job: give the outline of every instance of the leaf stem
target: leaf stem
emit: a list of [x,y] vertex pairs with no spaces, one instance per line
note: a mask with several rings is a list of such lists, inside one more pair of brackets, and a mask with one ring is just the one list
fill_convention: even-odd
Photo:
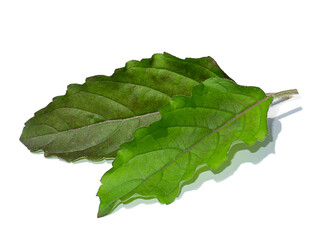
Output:
[[271,96],[275,98],[279,98],[285,100],[291,98],[293,94],[294,95],[299,94],[298,90],[296,89],[291,89],[289,90],[282,91],[275,93],[266,93],[266,96]]

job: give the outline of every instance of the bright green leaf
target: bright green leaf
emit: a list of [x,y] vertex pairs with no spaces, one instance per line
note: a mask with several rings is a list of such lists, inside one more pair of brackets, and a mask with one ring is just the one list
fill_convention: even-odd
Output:
[[268,133],[267,124],[267,112],[272,101],[272,96],[267,96],[260,88],[239,86],[228,80],[217,78],[211,78],[194,88],[192,97],[176,96],[161,111],[162,119],[146,127],[137,130],[133,140],[122,145],[117,157],[113,162],[113,166],[101,179],[102,184],[97,194],[100,198],[99,217],[109,214],[121,203],[127,203],[137,198],[156,198],[162,203],[169,204],[178,196],[183,185],[204,169],[215,170],[226,160],[228,152],[233,143],[240,140],[247,144],[251,145],[258,140],[262,141]]
[[189,58],[182,60],[169,54],[156,54],[150,59],[144,59],[140,61],[129,61],[124,68],[117,69],[111,77],[103,76],[89,77],[83,85],[73,84],[69,85],[66,95],[57,97],[46,107],[35,113],[34,117],[27,121],[20,139],[31,151],[44,151],[45,156],[57,156],[68,161],[74,161],[84,158],[97,161],[102,159],[115,157],[120,145],[132,139],[136,129],[145,126],[160,119],[159,109],[168,103],[172,96],[179,95],[190,96],[193,87],[210,77],[218,77],[228,78],[212,58],[208,57],[196,59]]

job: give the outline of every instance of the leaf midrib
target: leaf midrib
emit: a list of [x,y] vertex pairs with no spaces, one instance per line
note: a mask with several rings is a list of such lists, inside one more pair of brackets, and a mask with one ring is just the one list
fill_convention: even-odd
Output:
[[[158,111],[156,112],[148,113],[143,115],[139,115],[132,117],[128,118],[111,120],[107,120],[100,122],[88,125],[83,126],[78,128],[70,129],[64,131],[60,131],[55,133],[51,133],[37,136],[29,138],[25,138],[28,140],[32,139],[39,138],[52,135],[58,135],[70,132],[79,131],[79,130],[87,128],[104,124],[109,123],[117,122],[121,122],[128,121],[136,119],[142,119],[142,118],[151,116],[156,115],[161,113]],[[49,127],[51,127],[50,125]]]

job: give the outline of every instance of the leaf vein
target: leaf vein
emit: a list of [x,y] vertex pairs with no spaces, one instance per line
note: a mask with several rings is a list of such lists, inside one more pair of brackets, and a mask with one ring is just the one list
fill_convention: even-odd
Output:
[[[149,176],[142,180],[142,182],[134,188],[120,197],[120,199],[126,195],[130,193],[135,191],[138,187],[150,178],[159,172],[167,168],[185,154],[189,152],[194,148],[214,134],[219,131],[225,127],[233,121],[247,112],[251,109],[260,104],[264,102],[270,98],[270,96],[268,96],[261,100],[256,103],[238,114],[234,117],[218,128],[213,131],[208,135],[195,144],[190,147],[179,155],[177,157],[166,164],[164,166],[153,173],[149,175]],[[114,200],[113,204],[115,202]]]
[[92,124],[77,128],[65,130],[66,131],[60,131],[56,133],[53,133],[41,135],[29,138],[28,139],[40,138],[46,136],[51,135],[55,135],[62,134],[70,132],[77,131],[81,129],[83,129],[100,125],[108,123],[119,122],[129,121],[132,120],[137,119],[141,119],[145,117],[148,117],[154,115],[160,114],[160,112],[152,112],[154,113],[143,114],[145,115],[140,115],[128,118],[111,120],[107,120],[100,122]]

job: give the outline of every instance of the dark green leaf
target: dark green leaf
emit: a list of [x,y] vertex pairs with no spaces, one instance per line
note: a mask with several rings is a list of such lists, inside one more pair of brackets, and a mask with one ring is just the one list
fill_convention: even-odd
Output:
[[99,217],[109,214],[121,203],[127,203],[137,198],[156,198],[162,203],[168,204],[174,201],[183,186],[199,172],[205,169],[215,170],[226,160],[229,149],[235,141],[242,141],[250,146],[258,140],[262,141],[268,133],[267,124],[267,113],[273,97],[267,96],[260,88],[239,86],[228,80],[219,78],[211,78],[194,88],[192,97],[177,96],[172,99],[169,104],[160,110],[162,119],[144,128],[138,129],[133,140],[122,145],[117,157],[113,162],[113,166],[101,179],[102,184],[98,192],[100,198]]
[[182,60],[169,54],[156,54],[150,59],[144,59],[140,61],[131,61],[127,63],[125,68],[117,69],[111,77],[103,76],[89,77],[83,85],[73,84],[69,85],[66,95],[57,97],[46,107],[35,113],[34,117],[27,121],[20,139],[31,151],[44,151],[45,156],[57,156],[68,161],[74,161],[84,158],[97,161],[102,159],[115,157],[120,145],[125,142],[131,140],[136,129],[148,125],[153,122],[160,119],[159,109],[170,101],[171,97],[177,95],[190,95],[193,87],[208,78],[217,76],[225,78],[229,78],[219,67],[213,59],[209,57],[194,59],[189,58]]

